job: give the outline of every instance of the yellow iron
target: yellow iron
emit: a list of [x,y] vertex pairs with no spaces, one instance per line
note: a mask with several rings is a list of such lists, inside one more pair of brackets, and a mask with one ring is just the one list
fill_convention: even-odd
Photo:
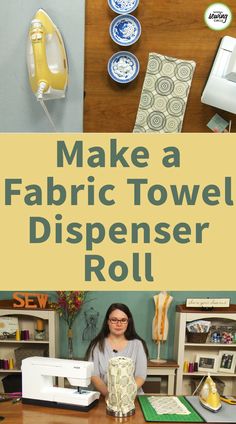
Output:
[[27,61],[30,84],[33,92],[43,107],[49,119],[52,124],[51,118],[44,104],[44,100],[64,98],[68,80],[68,67],[66,53],[62,37],[58,29],[48,15],[43,9],[39,9],[31,22],[28,38],[27,49]]
[[202,406],[209,410],[213,412],[218,412],[221,408],[222,406],[219,393],[218,393],[215,382],[213,380],[210,376],[210,374],[209,373],[207,377],[205,380],[202,388],[199,395],[199,400]]

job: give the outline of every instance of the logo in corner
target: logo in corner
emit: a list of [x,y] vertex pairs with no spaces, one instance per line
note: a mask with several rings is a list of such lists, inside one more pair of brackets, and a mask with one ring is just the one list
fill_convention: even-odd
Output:
[[212,4],[207,8],[205,12],[204,17],[205,22],[210,29],[218,31],[226,29],[230,24],[232,20],[232,13],[229,7],[226,5],[222,3],[215,3],[213,4]]

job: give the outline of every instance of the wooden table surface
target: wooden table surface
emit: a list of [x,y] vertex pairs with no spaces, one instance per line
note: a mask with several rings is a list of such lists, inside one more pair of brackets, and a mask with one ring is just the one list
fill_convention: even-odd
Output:
[[210,132],[206,125],[213,115],[217,112],[227,120],[232,119],[232,132],[236,132],[236,116],[201,103],[200,98],[221,38],[226,35],[236,37],[236,5],[235,0],[227,0],[227,4],[231,9],[234,15],[231,25],[225,31],[212,31],[205,25],[203,16],[206,9],[212,2],[208,0],[195,1],[183,0],[168,1],[164,0],[140,0],[139,7],[133,14],[140,20],[142,27],[142,34],[137,43],[126,49],[137,55],[140,62],[140,72],[138,78],[130,84],[120,85],[112,81],[107,73],[107,62],[112,54],[124,48],[114,43],[109,37],[109,24],[116,15],[107,5],[107,0],[86,0],[85,82],[84,127],[84,132],[132,132],[134,125],[142,87],[146,69],[149,52],[154,52],[182,59],[194,60],[197,64],[193,79],[192,85],[184,119],[183,132]]
[[139,405],[137,404],[135,415],[125,418],[117,418],[106,415],[106,406],[104,400],[100,399],[98,404],[88,412],[82,412],[70,410],[35,406],[31,405],[13,404],[10,402],[6,402],[0,403],[0,415],[6,417],[2,424],[64,424],[67,422],[70,424],[112,424],[120,422],[125,423],[127,422],[131,424],[144,424],[145,422]]
[[[83,412],[61,409],[35,406],[33,405],[22,405],[21,402],[14,404],[10,401],[0,403],[0,416],[6,418],[1,422],[4,424],[65,424],[68,422],[70,424],[113,424],[117,423],[140,424],[145,424],[145,420],[137,400],[136,410],[133,416],[125,418],[117,418],[106,415],[106,406],[104,400],[100,399],[98,404],[88,412]],[[173,422],[172,424],[177,424]]]

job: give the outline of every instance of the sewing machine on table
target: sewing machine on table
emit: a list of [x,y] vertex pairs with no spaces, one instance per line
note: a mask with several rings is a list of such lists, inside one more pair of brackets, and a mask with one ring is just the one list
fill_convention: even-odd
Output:
[[224,36],[218,49],[212,68],[201,98],[201,102],[218,108],[236,114],[236,38]]
[[[98,401],[100,394],[99,392],[81,389],[79,387],[88,387],[90,383],[93,370],[93,362],[40,357],[30,357],[22,360],[22,403],[69,409],[74,409],[82,411],[87,411],[93,407]],[[66,377],[72,386],[77,386],[77,389],[56,387],[54,385],[55,377]]]

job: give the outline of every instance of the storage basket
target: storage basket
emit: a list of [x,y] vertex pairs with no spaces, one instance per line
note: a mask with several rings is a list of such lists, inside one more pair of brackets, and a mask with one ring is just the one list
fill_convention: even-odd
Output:
[[5,393],[22,392],[22,378],[21,374],[9,374],[2,379],[2,382],[4,390]]
[[48,350],[46,346],[41,347],[39,346],[32,346],[30,347],[20,347],[16,349],[15,350],[15,363],[16,369],[21,369],[21,364],[23,359],[34,356],[48,356]]
[[153,393],[157,393],[159,394],[161,390],[161,379],[160,377],[152,376],[148,376],[145,382],[142,387],[144,393],[149,393],[147,394]]
[[194,343],[206,343],[207,338],[209,334],[209,332],[201,333],[193,332],[189,332],[187,328],[186,332],[187,336],[187,342]]

